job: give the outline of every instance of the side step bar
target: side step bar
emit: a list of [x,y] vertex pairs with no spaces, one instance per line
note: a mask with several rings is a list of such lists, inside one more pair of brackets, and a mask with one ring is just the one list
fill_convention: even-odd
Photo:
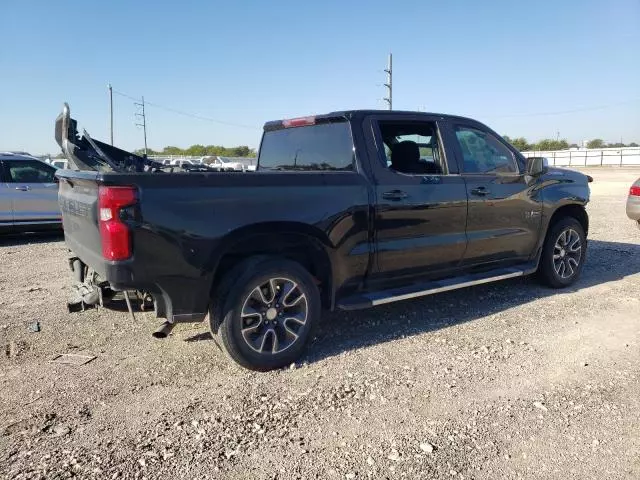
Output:
[[450,278],[415,284],[405,287],[396,288],[384,291],[363,293],[343,299],[337,306],[343,310],[354,310],[363,309],[385,304],[439,293],[506,279],[524,276],[534,273],[537,267],[533,262],[522,265],[497,269],[486,272],[470,274]]

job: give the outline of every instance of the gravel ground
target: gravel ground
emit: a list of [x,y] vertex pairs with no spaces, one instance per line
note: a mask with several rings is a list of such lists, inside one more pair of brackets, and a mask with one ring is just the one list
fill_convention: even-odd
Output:
[[[180,325],[168,340],[155,340],[149,335],[158,322],[151,313],[137,313],[135,322],[124,312],[101,310],[68,315],[65,305],[69,276],[64,243],[58,236],[0,238],[0,478],[207,478],[306,479],[310,478],[595,479],[640,478],[640,231],[624,216],[625,195],[640,169],[588,169],[595,179],[589,211],[592,222],[588,258],[581,280],[571,289],[554,292],[526,279],[481,286],[361,312],[328,314],[303,362],[289,369],[262,374],[245,371],[225,360],[202,325]],[[80,367],[51,362],[60,353],[92,354],[98,358]]]

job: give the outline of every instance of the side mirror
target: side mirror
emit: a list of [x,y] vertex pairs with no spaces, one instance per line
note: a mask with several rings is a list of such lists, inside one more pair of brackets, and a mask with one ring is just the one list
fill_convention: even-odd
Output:
[[537,176],[541,175],[547,171],[548,167],[548,162],[547,158],[541,157],[532,157],[528,158],[527,157],[526,173],[531,176]]

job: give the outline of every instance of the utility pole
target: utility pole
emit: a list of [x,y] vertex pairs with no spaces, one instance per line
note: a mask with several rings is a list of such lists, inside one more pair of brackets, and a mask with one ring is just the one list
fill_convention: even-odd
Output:
[[141,126],[143,128],[144,140],[144,156],[147,157],[147,143],[146,124],[145,105],[144,100],[144,96],[142,96],[142,101],[139,103],[135,102],[135,106],[140,106],[142,110],[141,113],[136,113],[136,116],[141,117],[143,123],[136,123],[137,126]]
[[392,55],[393,54],[389,53],[388,60],[388,68],[384,70],[387,74],[387,81],[384,85],[388,90],[388,97],[383,98],[387,103],[390,111],[392,108],[392,99],[393,101],[392,92]]
[[113,93],[112,86],[109,82],[108,87],[109,94],[110,108],[110,140],[112,147],[113,145]]

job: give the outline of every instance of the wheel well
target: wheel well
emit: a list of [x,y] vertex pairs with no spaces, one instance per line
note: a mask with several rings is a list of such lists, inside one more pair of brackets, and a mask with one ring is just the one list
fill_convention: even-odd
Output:
[[556,210],[550,220],[548,230],[552,228],[553,226],[559,219],[567,217],[573,217],[582,225],[585,235],[587,235],[589,227],[589,221],[588,216],[584,207],[580,205],[572,204],[570,205],[566,205],[561,207]]
[[331,264],[327,253],[320,241],[308,235],[293,233],[288,234],[260,234],[251,236],[238,242],[220,258],[215,274],[212,287],[214,291],[228,272],[232,270],[236,265],[250,257],[257,256],[273,257],[275,256],[285,258],[296,262],[303,266],[315,279],[320,290],[323,307],[330,308],[331,302]]

